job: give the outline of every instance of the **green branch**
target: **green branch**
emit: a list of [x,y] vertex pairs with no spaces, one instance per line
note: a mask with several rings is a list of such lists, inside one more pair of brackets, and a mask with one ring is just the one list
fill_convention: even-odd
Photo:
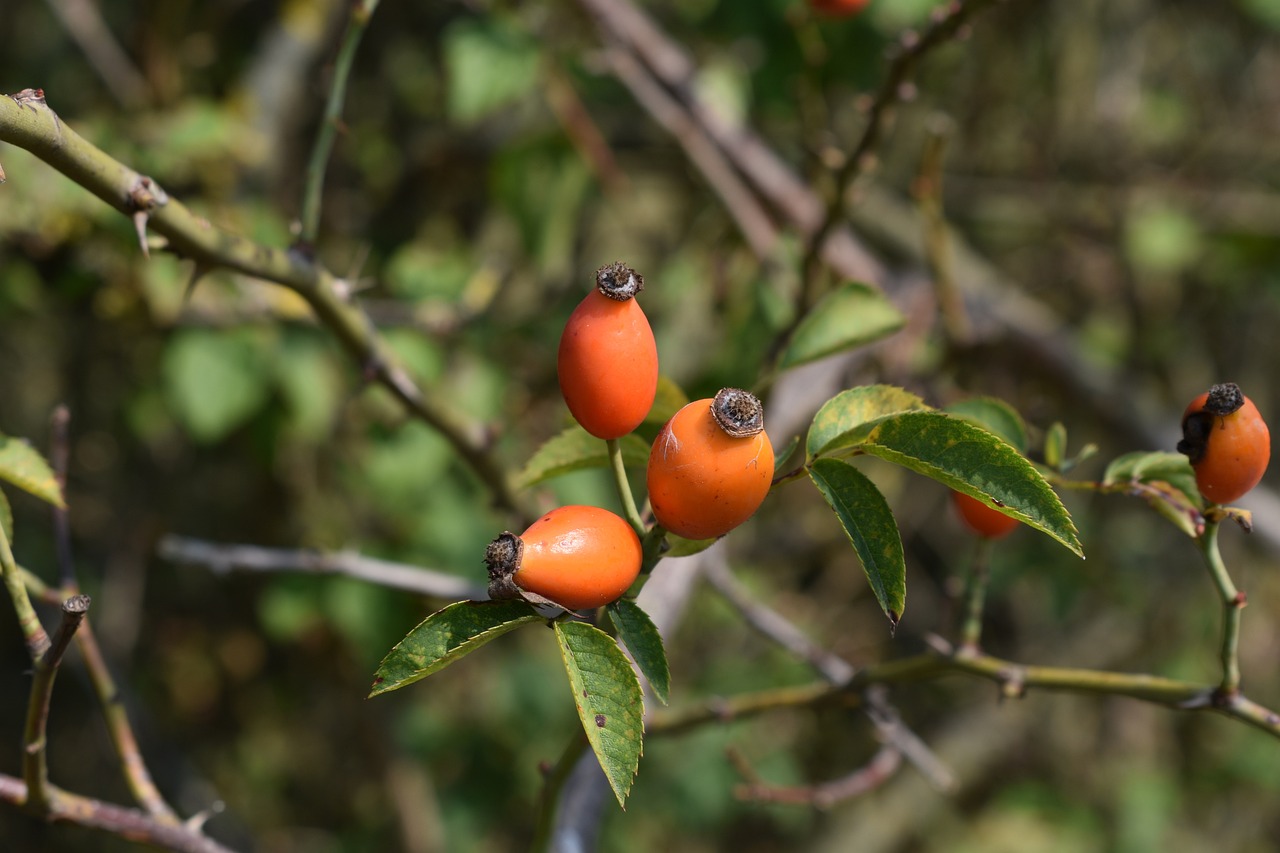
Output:
[[1222,522],[1214,518],[1206,518],[1204,533],[1196,538],[1223,607],[1224,619],[1220,656],[1222,667],[1222,680],[1219,689],[1223,697],[1233,697],[1238,694],[1240,686],[1240,672],[1238,654],[1241,613],[1245,603],[1245,596],[1237,590],[1227,571],[1218,547],[1218,533]]
[[110,157],[65,125],[35,92],[28,90],[15,96],[0,96],[0,140],[27,150],[123,214],[133,218],[143,238],[147,229],[163,237],[169,250],[194,262],[197,273],[222,268],[284,286],[308,302],[317,319],[336,337],[367,378],[384,386],[410,414],[440,432],[490,491],[497,506],[525,519],[530,518],[490,451],[483,425],[471,423],[424,391],[410,377],[385,344],[365,311],[349,301],[351,286],[301,251],[265,246],[214,226],[164,191],[156,182]]

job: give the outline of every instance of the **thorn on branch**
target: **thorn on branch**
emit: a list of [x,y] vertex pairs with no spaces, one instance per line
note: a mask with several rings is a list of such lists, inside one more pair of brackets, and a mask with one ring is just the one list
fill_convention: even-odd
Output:
[[183,294],[182,303],[185,305],[189,303],[196,287],[201,278],[210,272],[212,268],[208,265],[197,260],[194,264],[191,275]]
[[139,175],[127,198],[134,211],[132,216],[141,249],[144,256],[149,258],[149,249],[146,238],[146,227],[151,211],[168,203],[167,193],[150,177]]

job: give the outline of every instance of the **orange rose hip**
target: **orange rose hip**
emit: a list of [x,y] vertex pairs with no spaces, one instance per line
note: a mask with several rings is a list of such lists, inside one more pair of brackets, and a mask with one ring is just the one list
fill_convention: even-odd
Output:
[[763,410],[757,398],[742,389],[723,389],[712,399],[696,400],[680,409],[663,428],[652,446],[647,469],[647,487],[654,516],[665,529],[692,540],[719,537],[742,523],[756,511],[769,492],[774,471],[773,449],[763,429]]
[[610,603],[623,595],[639,575],[642,558],[640,539],[627,522],[612,512],[593,506],[569,505],[554,510],[541,517],[519,536],[509,532],[502,533],[487,547],[485,558],[489,573],[489,594],[492,599],[531,598],[535,604],[544,599],[572,610],[592,608]]
[[562,333],[557,358],[558,379],[565,402],[576,421],[591,435],[606,440],[619,438],[633,431],[643,420],[652,406],[657,387],[658,367],[656,344],[649,322],[634,297],[643,289],[643,277],[621,263],[614,263],[597,270],[597,286],[572,312]]
[[1183,437],[1176,449],[1189,457],[1200,493],[1209,501],[1220,504],[1236,500],[1256,486],[1265,472],[1270,458],[1269,430],[1253,402],[1233,383],[1221,383],[1195,398],[1184,411],[1182,422]]
[[952,490],[951,497],[958,514],[967,527],[979,536],[990,539],[1002,538],[1010,533],[1020,524],[1018,520],[995,509],[968,495]]

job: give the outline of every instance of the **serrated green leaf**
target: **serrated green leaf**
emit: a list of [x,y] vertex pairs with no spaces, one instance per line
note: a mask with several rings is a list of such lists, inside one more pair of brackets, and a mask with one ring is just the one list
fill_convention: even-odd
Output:
[[41,454],[28,443],[21,439],[0,435],[0,478],[11,483],[18,488],[57,507],[65,507],[62,490],[52,469]]
[[926,410],[930,408],[921,398],[901,388],[884,385],[860,386],[844,391],[827,401],[816,414],[809,429],[806,445],[808,458],[812,459],[819,455],[832,452],[854,443],[859,430],[879,418],[898,412],[914,410]]
[[1108,465],[1103,477],[1103,485],[1110,486],[1132,484],[1131,492],[1144,500],[1158,513],[1170,521],[1189,537],[1198,535],[1204,503],[1195,480],[1194,472],[1186,456],[1178,453],[1137,451],[1117,457]]
[[832,459],[817,459],[809,468],[810,477],[836,515],[854,547],[875,596],[892,625],[896,627],[905,609],[905,555],[896,521],[884,497],[870,480],[853,466],[844,461]]
[[644,422],[652,424],[663,425],[677,412],[691,401],[685,393],[675,382],[665,375],[659,375],[655,398],[649,412],[645,417]]
[[593,626],[572,620],[555,621],[555,629],[579,716],[589,742],[622,808],[637,771],[643,743],[643,695],[635,672],[614,639]]
[[1047,534],[1081,557],[1083,553],[1073,522],[1058,496],[1035,467],[1006,442],[970,422],[936,411],[909,411],[885,417],[876,422],[859,437],[858,449],[908,468],[973,497],[987,505]]
[[848,282],[824,296],[800,322],[778,365],[784,370],[879,340],[899,330],[905,324],[905,317],[879,290],[859,282]]
[[664,705],[668,704],[670,685],[670,671],[663,641],[656,627],[646,613],[635,602],[628,599],[620,599],[607,606],[607,612],[617,631],[618,637],[627,648],[640,671],[648,682],[656,698]]
[[1004,401],[993,397],[980,396],[958,401],[947,406],[943,410],[950,414],[969,420],[1003,439],[1021,453],[1025,453],[1027,445],[1027,435],[1025,425],[1021,416],[1013,407]]
[[6,496],[2,490],[0,490],[0,529],[2,529],[8,542],[12,545],[14,541],[14,528],[13,517],[11,507]]
[[[609,460],[606,442],[587,433],[584,429],[575,425],[544,443],[534,454],[517,477],[516,487],[522,489],[577,470],[609,467]],[[637,435],[631,434],[619,439],[624,463],[627,467],[642,468],[648,464],[649,446]]]
[[444,668],[482,645],[525,624],[544,620],[528,604],[518,601],[464,601],[452,604],[428,616],[388,653],[377,670],[370,697],[395,690],[417,681]]

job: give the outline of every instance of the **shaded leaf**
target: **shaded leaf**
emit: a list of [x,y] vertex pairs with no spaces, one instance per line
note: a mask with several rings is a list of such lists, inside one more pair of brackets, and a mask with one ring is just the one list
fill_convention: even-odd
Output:
[[0,435],[0,478],[11,483],[20,489],[55,506],[65,507],[61,488],[52,469],[41,454],[27,442],[21,439]]
[[832,459],[818,459],[809,468],[810,477],[839,519],[859,558],[876,599],[894,627],[898,624],[905,607],[905,556],[896,520],[883,496],[869,479],[848,462]]
[[947,413],[963,418],[972,422],[1003,439],[1021,453],[1025,453],[1027,445],[1027,436],[1025,424],[1021,416],[1011,405],[997,398],[984,396],[971,398],[953,403],[943,408]]
[[787,369],[879,340],[899,330],[905,323],[904,315],[878,290],[860,282],[848,282],[824,296],[803,319],[797,328],[781,358],[780,369]]
[[1044,447],[1044,455],[1046,463],[1053,470],[1062,471],[1065,458],[1067,437],[1066,426],[1060,422],[1054,422],[1046,432]]
[[775,452],[775,470],[779,470],[788,462],[790,458],[799,447],[800,443],[800,436],[794,436],[782,449]]
[[689,556],[702,552],[719,540],[715,538],[705,539],[687,539],[668,532],[666,535],[667,549],[661,553],[663,558],[675,558]]
[[212,443],[222,438],[253,416],[268,400],[272,380],[270,364],[252,330],[230,332],[199,329],[189,329],[177,333],[170,341],[163,355],[163,369],[166,394],[174,411],[192,436],[203,442]]
[[448,85],[448,108],[451,116],[464,123],[477,121],[502,107],[519,100],[533,90],[539,83],[537,48],[523,33],[495,19],[463,19],[448,27],[444,33],[443,53]]
[[985,430],[959,418],[935,411],[910,411],[882,418],[860,436],[857,449],[903,466],[977,499],[986,505],[1044,532],[1078,555],[1084,556],[1074,524],[1058,496],[1036,468],[1010,445]]
[[670,671],[663,641],[656,627],[646,613],[635,602],[628,599],[619,599],[608,606],[607,611],[617,631],[618,637],[627,648],[640,671],[648,682],[655,696],[665,706],[668,702],[670,687]]
[[[517,477],[516,488],[526,488],[573,471],[591,468],[607,468],[609,464],[608,451],[606,442],[591,435],[580,427],[575,425],[547,441],[537,450]],[[649,449],[644,440],[631,433],[619,440],[625,466],[642,469],[647,465]]]
[[589,742],[619,802],[623,807],[638,768],[643,736],[643,695],[635,672],[614,639],[593,626],[572,620],[558,620],[554,625],[579,716]]
[[444,668],[482,645],[525,624],[544,621],[527,603],[516,601],[464,601],[452,604],[428,616],[388,653],[377,670],[370,697],[389,692],[417,681]]
[[663,426],[673,415],[690,402],[689,398],[681,388],[669,377],[659,374],[655,398],[650,410],[645,417],[644,422]]
[[859,431],[875,420],[896,412],[930,409],[921,398],[898,387],[883,385],[860,386],[844,391],[827,401],[817,412],[809,429],[806,446],[808,459],[856,444]]
[[1188,536],[1195,537],[1200,533],[1201,515],[1204,503],[1195,480],[1194,472],[1186,456],[1180,453],[1139,451],[1121,455],[1109,464],[1103,476],[1103,484],[1107,486],[1130,485],[1129,491],[1146,501],[1155,511],[1170,521]]

